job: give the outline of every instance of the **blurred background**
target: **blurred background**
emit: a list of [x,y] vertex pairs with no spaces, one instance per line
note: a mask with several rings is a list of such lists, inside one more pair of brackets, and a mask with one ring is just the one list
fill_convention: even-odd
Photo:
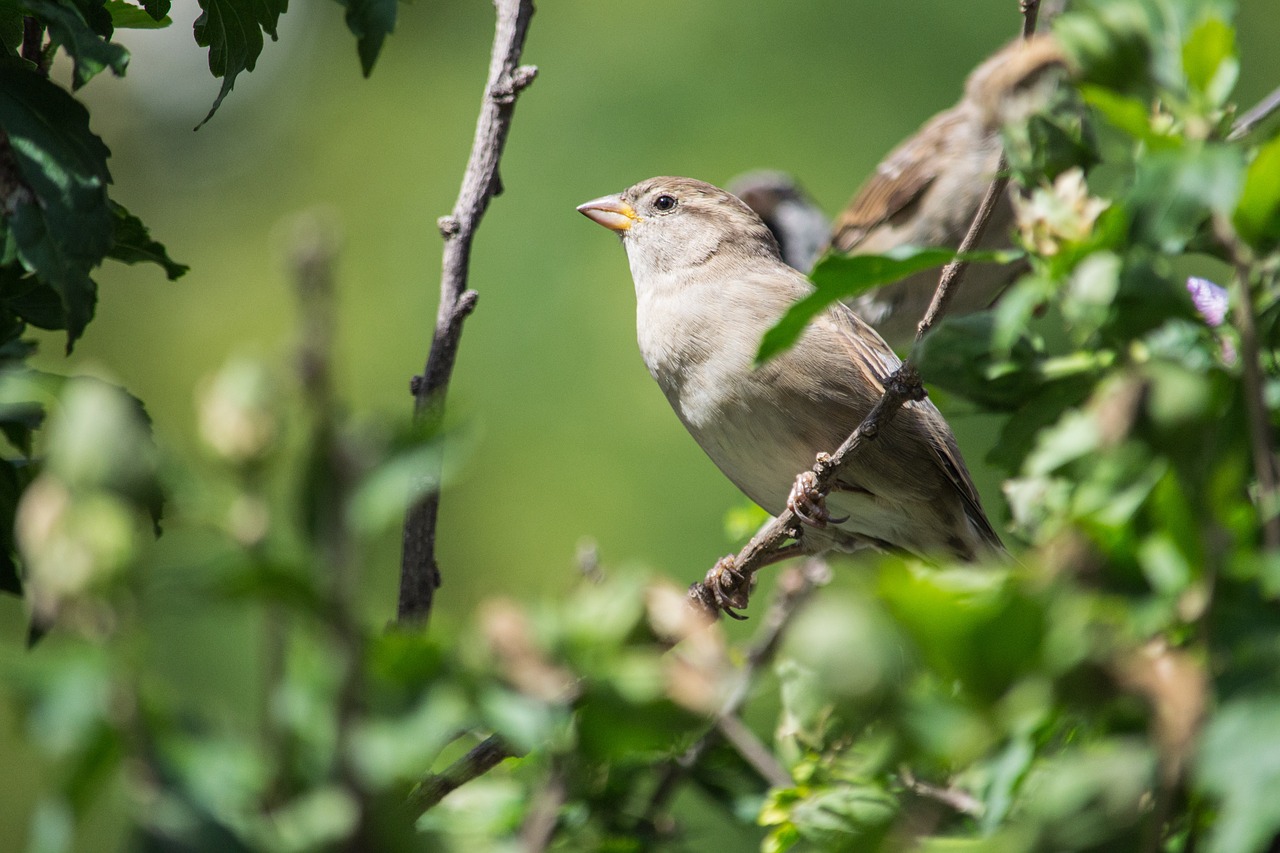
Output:
[[[656,174],[683,174],[722,184],[743,171],[767,166],[792,172],[830,215],[838,210],[887,151],[933,113],[955,102],[968,70],[1019,31],[1017,0],[812,1],[797,3],[541,0],[523,58],[540,69],[537,81],[520,99],[502,170],[506,193],[494,202],[475,241],[470,283],[481,299],[465,330],[448,406],[468,449],[442,503],[436,630],[449,631],[487,594],[553,595],[574,582],[581,543],[592,540],[606,566],[639,565],[691,583],[734,546],[725,532],[725,514],[743,501],[686,434],[642,364],[635,343],[633,289],[618,240],[576,213],[574,205]],[[400,20],[369,80],[361,78],[354,42],[335,3],[294,3],[253,72],[242,75],[214,119],[193,133],[219,89],[190,33],[199,11],[194,0],[175,0],[169,30],[118,32],[133,56],[126,79],[101,76],[80,92],[113,156],[114,193],[191,272],[170,284],[154,266],[102,268],[97,318],[68,359],[60,335],[39,334],[43,370],[111,376],[146,402],[162,444],[182,454],[197,447],[194,399],[201,380],[237,353],[287,360],[295,344],[297,311],[285,261],[289,220],[319,207],[340,224],[338,389],[359,422],[401,421],[410,409],[409,380],[423,365],[435,317],[441,243],[434,221],[452,207],[470,145],[488,62],[494,15],[488,0],[424,0],[399,6]],[[157,627],[155,660],[216,701],[252,677],[242,653],[249,639],[202,632],[198,601]],[[1249,106],[1280,82],[1280,7],[1270,0],[1245,0],[1240,13],[1242,72],[1236,100]],[[389,620],[394,612],[400,542],[392,535],[371,551],[364,566],[369,620]],[[980,420],[949,412],[993,517],[1004,517],[998,483],[981,460],[995,438]],[[4,643],[21,644],[26,620],[19,600],[0,599]],[[0,719],[0,764],[26,760],[11,722]],[[171,516],[160,552],[195,534]],[[22,796],[11,791],[0,825],[22,814]]]

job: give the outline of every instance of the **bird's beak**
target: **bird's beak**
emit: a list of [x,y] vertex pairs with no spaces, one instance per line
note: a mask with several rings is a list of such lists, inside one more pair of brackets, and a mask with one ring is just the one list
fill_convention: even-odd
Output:
[[576,210],[602,226],[619,233],[628,231],[640,217],[631,205],[624,201],[620,195],[611,195],[589,201],[578,206]]

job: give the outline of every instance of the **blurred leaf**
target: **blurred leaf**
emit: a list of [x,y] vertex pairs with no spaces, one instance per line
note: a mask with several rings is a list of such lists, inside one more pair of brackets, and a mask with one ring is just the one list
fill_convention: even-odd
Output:
[[1180,147],[1184,142],[1179,137],[1155,128],[1152,123],[1153,109],[1149,102],[1139,97],[1123,94],[1107,87],[1085,84],[1080,87],[1080,92],[1086,103],[1095,108],[1108,123],[1144,144],[1151,150],[1164,150]]
[[429,440],[428,443],[402,451],[387,459],[362,480],[350,498],[347,515],[356,530],[368,534],[382,533],[391,526],[402,524],[405,507],[414,505],[428,494],[439,489],[441,484],[442,442]]
[[1246,170],[1243,190],[1233,217],[1235,225],[1241,237],[1257,249],[1266,252],[1280,242],[1280,134],[1262,146]]
[[[67,51],[74,61],[74,73],[73,88],[78,88],[102,71],[109,68],[118,76],[123,76],[129,61],[129,52],[120,45],[110,41],[112,17],[102,9],[103,0],[78,4],[69,0],[19,0],[27,11],[46,24],[51,40]],[[83,12],[92,17],[92,24]]]
[[1280,801],[1273,794],[1280,786],[1280,744],[1275,735],[1280,729],[1280,697],[1272,693],[1226,701],[1208,724],[1201,739],[1197,761],[1198,787],[1215,798],[1220,808],[1219,819],[1212,831],[1207,849],[1212,853],[1237,853],[1265,849],[1280,829]]
[[[829,254],[820,259],[810,277],[815,287],[814,292],[791,306],[775,326],[764,334],[756,358],[757,363],[763,363],[791,346],[799,340],[808,322],[833,303],[853,297],[879,286],[897,281],[917,272],[940,266],[956,258],[956,253],[950,249],[903,247],[883,255],[843,255]],[[974,252],[965,256],[969,261],[1009,263],[1019,257],[1019,253],[1001,252]]]
[[828,850],[877,849],[877,844],[887,833],[898,813],[897,799],[880,785],[839,785],[799,799],[790,809],[790,820],[795,826],[801,838]]
[[1082,81],[1121,92],[1146,92],[1151,84],[1151,53],[1152,25],[1147,13],[1138,0],[1105,0],[1087,5],[1083,10],[1061,15],[1054,23],[1054,33],[1078,69]]
[[62,89],[20,65],[0,63],[0,127],[7,133],[15,162],[32,195],[16,192],[12,195],[14,207],[8,225],[23,266],[57,289],[67,314],[68,350],[93,316],[97,287],[87,274],[109,251],[113,232],[112,215],[107,203],[106,186],[111,180],[106,163],[109,151],[99,138],[90,132],[87,111]]
[[1234,86],[1238,76],[1239,64],[1236,58],[1235,31],[1226,21],[1211,15],[1204,18],[1193,30],[1183,46],[1182,54],[1183,66],[1189,83],[1193,90],[1205,94],[1214,107],[1223,105]]
[[346,9],[345,20],[349,29],[357,38],[357,47],[363,73],[366,77],[370,76],[386,36],[394,31],[399,0],[338,0]]
[[122,206],[113,201],[109,203],[115,222],[113,241],[108,257],[130,264],[145,262],[154,263],[163,268],[169,280],[176,280],[189,270],[188,266],[174,262],[168,255],[164,246],[151,238],[148,230],[141,221]]
[[[124,0],[107,0],[105,7],[110,13],[112,22],[116,28],[129,29],[157,29],[169,27],[173,23],[167,14],[169,6],[168,0],[162,3],[148,3],[146,8],[141,8]],[[158,11],[161,7],[165,10],[154,16],[150,9]]]
[[1031,395],[1051,386],[1061,386],[1068,395],[1075,392],[1065,390],[1089,382],[1114,359],[1107,350],[1095,352],[1080,351],[1050,358],[1026,337],[1017,338],[1007,355],[998,355],[996,316],[989,311],[962,316],[945,318],[922,342],[917,353],[919,367],[930,383],[979,403],[991,410],[1006,411],[1022,407]]
[[1205,225],[1213,212],[1228,213],[1235,207],[1240,190],[1243,167],[1240,151],[1235,147],[1220,145],[1204,145],[1176,151],[1154,152],[1140,160],[1132,194],[1135,234],[1142,240],[1163,253],[1180,253]]
[[[438,756],[441,750],[472,722],[471,711],[460,690],[454,685],[446,683],[438,685],[424,694],[416,707],[397,717],[382,717],[363,720],[356,725],[350,736],[349,759],[372,790],[380,790],[399,782],[408,782],[419,778]],[[511,728],[504,728],[504,734],[509,734]],[[512,739],[516,743],[528,743]]]
[[214,78],[223,78],[222,86],[209,112],[196,128],[210,120],[226,96],[232,90],[236,78],[242,71],[252,71],[264,46],[263,37],[264,32],[274,40],[278,38],[276,30],[279,16],[287,11],[288,0],[198,0],[203,13],[195,20],[194,29],[196,44],[209,48],[209,68]]
[[1019,822],[1036,828],[1039,841],[1031,850],[1084,850],[1102,847],[1117,850],[1137,850],[1137,839],[1131,835],[1148,811],[1146,804],[1154,781],[1155,759],[1149,747],[1130,740],[1116,739],[1084,745],[1036,767],[1026,782],[1027,792],[1026,811]]

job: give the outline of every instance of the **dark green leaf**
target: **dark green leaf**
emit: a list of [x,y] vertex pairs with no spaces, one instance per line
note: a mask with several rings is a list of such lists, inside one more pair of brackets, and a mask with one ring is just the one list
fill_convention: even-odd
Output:
[[87,110],[66,92],[34,72],[16,63],[0,64],[0,126],[7,135],[12,155],[25,186],[13,194],[13,211],[8,224],[15,251],[23,266],[57,290],[67,314],[68,350],[93,316],[97,287],[88,274],[109,251],[114,227],[105,189],[111,178],[106,163],[110,151],[89,129]]
[[121,205],[114,202],[110,202],[115,225],[114,234],[114,242],[107,256],[117,260],[131,264],[146,262],[155,263],[163,268],[169,280],[176,280],[189,270],[188,266],[174,262],[168,255],[164,245],[152,239],[146,226],[140,220]]
[[137,6],[124,0],[108,0],[105,7],[111,16],[112,23],[116,28],[129,29],[156,29],[165,28],[171,25],[173,21],[167,16],[168,2],[163,4],[165,12],[156,17],[146,9]]
[[398,0],[339,0],[346,7],[345,20],[348,28],[357,38],[357,48],[363,73],[367,78],[371,73],[385,38],[394,31],[397,13]]
[[1221,145],[1209,145],[1172,151],[1153,152],[1139,162],[1132,195],[1133,231],[1137,238],[1163,253],[1180,253],[1203,228],[1213,212],[1228,213],[1235,208],[1240,192],[1244,163],[1238,148]]
[[[793,305],[776,325],[764,334],[756,358],[758,363],[764,362],[793,345],[800,337],[809,321],[833,303],[854,297],[879,286],[900,280],[915,273],[943,265],[957,257],[952,249],[903,247],[885,255],[864,255],[846,256],[829,254],[820,259],[810,277],[815,287],[814,292]],[[980,252],[967,255],[973,261],[1006,263],[1016,258],[1016,253]]]
[[24,35],[24,16],[21,8],[10,2],[0,3],[0,46],[11,55],[18,55]]
[[9,460],[0,460],[0,591],[22,596],[23,589],[17,568],[17,556],[13,532],[13,523],[19,498],[31,478],[31,467]]
[[235,79],[241,72],[253,70],[263,47],[263,32],[277,40],[276,28],[279,16],[287,10],[288,0],[199,0],[203,11],[194,24],[195,40],[200,47],[209,47],[209,67],[213,76],[223,79],[222,87],[209,112],[200,124],[204,124],[211,118],[234,85]]
[[1139,3],[1131,0],[1110,0],[1093,8],[1062,15],[1054,24],[1054,33],[1077,68],[1082,82],[1097,84],[1121,92],[1147,92],[1151,85],[1151,22],[1148,14]]
[[141,4],[145,11],[154,19],[158,21],[162,19],[168,15],[171,7],[171,0],[141,0]]
[[1257,249],[1265,251],[1280,243],[1280,136],[1276,136],[1262,147],[1246,170],[1243,189],[1234,214],[1234,223],[1241,237]]
[[[111,16],[102,9],[100,2],[96,7],[88,3],[83,10],[69,0],[21,0],[26,10],[46,24],[52,41],[67,51],[74,61],[74,87],[78,88],[108,67],[118,76],[123,75],[129,61],[129,53],[125,48],[110,41],[111,29]],[[104,28],[100,15],[106,15]]]

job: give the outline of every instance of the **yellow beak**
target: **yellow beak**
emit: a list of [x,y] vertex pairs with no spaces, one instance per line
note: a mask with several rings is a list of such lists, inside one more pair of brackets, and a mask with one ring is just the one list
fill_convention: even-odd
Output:
[[576,210],[597,223],[616,232],[624,232],[630,229],[633,223],[639,221],[640,217],[631,205],[624,201],[620,195],[611,195],[589,201],[578,206]]

